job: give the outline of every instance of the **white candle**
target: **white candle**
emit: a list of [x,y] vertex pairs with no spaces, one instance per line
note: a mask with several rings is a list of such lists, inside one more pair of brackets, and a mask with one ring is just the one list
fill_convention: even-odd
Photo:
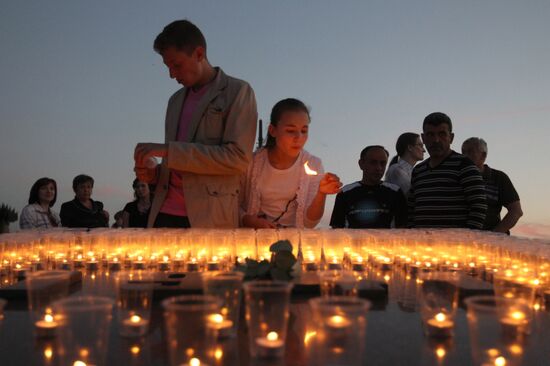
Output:
[[220,314],[213,314],[208,317],[208,327],[216,331],[218,338],[226,338],[231,336],[232,334],[233,321],[226,319]]
[[519,310],[515,310],[510,312],[504,317],[500,319],[500,321],[504,335],[511,337],[516,337],[520,333],[528,333],[527,327],[529,322],[525,313]]
[[144,270],[145,268],[145,262],[143,262],[143,258],[142,256],[138,256],[137,259],[138,260],[134,262],[134,269],[139,270]]
[[449,337],[452,335],[452,331],[454,324],[454,322],[448,318],[445,314],[439,313],[432,318],[428,319],[426,323],[427,327],[427,331],[430,336],[437,337]]
[[123,320],[121,325],[121,329],[120,331],[121,335],[130,337],[135,336],[139,336],[144,335],[147,331],[149,321],[143,318],[138,315],[132,315],[131,317]]
[[36,337],[51,337],[55,335],[55,331],[58,325],[54,320],[53,316],[50,314],[46,314],[43,319],[36,321],[35,325]]
[[328,318],[326,323],[328,327],[335,329],[343,329],[351,325],[351,321],[345,317],[340,315],[333,315]]
[[256,339],[256,343],[258,351],[258,356],[263,357],[269,358],[280,357],[283,355],[284,347],[284,341],[280,339],[276,332],[269,332],[266,337],[260,337]]

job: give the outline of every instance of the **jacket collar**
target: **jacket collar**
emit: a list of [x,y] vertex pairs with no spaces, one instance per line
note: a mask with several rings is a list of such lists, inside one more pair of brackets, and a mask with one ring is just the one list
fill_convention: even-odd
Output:
[[[228,77],[221,68],[215,66],[216,76],[212,82],[207,92],[201,99],[194,111],[192,117],[187,135],[186,142],[190,142],[194,140],[195,134],[202,116],[210,103],[228,86]],[[179,90],[173,102],[173,108],[169,112],[166,135],[168,141],[175,141],[181,112],[185,99],[190,88],[185,87]]]

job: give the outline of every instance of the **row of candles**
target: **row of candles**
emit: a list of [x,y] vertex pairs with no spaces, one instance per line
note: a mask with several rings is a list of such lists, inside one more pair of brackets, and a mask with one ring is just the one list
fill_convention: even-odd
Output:
[[87,232],[54,230],[0,235],[0,275],[23,276],[24,272],[45,269],[75,269],[84,268],[90,270],[148,269],[162,271],[194,271],[230,269],[237,263],[244,263],[246,258],[261,260],[271,258],[270,245],[279,240],[289,240],[293,245],[293,251],[306,270],[331,269],[346,269],[362,271],[370,264],[375,264],[383,270],[396,265],[405,266],[410,272],[432,270],[451,270],[490,277],[497,273],[506,273],[520,281],[538,281],[538,286],[548,282],[550,262],[550,246],[543,242],[488,233],[464,230],[433,231],[419,230],[297,230],[293,229],[273,230],[250,230],[246,229],[228,230],[101,230]]

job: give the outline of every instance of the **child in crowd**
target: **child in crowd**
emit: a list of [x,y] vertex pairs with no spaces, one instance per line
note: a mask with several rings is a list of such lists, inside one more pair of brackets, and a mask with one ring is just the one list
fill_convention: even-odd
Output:
[[[299,100],[291,98],[279,101],[272,109],[266,145],[255,153],[252,163],[248,167],[246,178],[241,185],[241,226],[256,228],[271,228],[282,227],[313,228],[318,224],[323,214],[327,194],[335,194],[340,191],[341,183],[338,177],[331,173],[324,174],[321,160],[304,150],[304,146],[307,141],[310,117],[308,108]],[[308,168],[318,174],[307,173]]]

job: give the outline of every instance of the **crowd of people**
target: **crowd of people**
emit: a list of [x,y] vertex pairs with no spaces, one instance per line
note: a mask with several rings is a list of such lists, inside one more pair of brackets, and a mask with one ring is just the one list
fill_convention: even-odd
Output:
[[[265,145],[253,152],[258,117],[254,92],[248,83],[225,74],[221,68],[212,66],[208,60],[206,41],[200,29],[186,19],[168,24],[154,41],[154,50],[161,56],[170,76],[183,86],[169,100],[166,114],[164,143],[138,143],[134,152],[136,178],[133,185],[135,199],[115,215],[115,227],[234,228],[238,227],[267,228],[287,227],[314,228],[324,215],[326,195],[337,194],[329,225],[334,228],[457,227],[491,230],[508,233],[522,215],[520,199],[507,175],[486,165],[487,145],[483,139],[472,137],[463,142],[461,154],[450,148],[454,138],[452,119],[438,111],[425,117],[421,134],[407,132],[398,137],[395,156],[386,170],[390,153],[381,145],[366,146],[360,153],[358,164],[362,174],[362,180],[343,186],[337,175],[324,171],[321,160],[305,150],[311,120],[308,108],[302,101],[292,98],[281,100],[273,106]],[[73,179],[74,200],[63,203],[59,216],[52,208],[57,198],[56,181],[42,177],[32,186],[28,205],[21,212],[20,228],[46,228],[59,226],[95,228],[109,226],[109,216],[102,203],[91,199],[94,180],[85,174]],[[500,213],[503,206],[508,210],[501,220]],[[150,164],[158,158],[162,159],[160,164]],[[426,149],[430,156],[423,161]]]

